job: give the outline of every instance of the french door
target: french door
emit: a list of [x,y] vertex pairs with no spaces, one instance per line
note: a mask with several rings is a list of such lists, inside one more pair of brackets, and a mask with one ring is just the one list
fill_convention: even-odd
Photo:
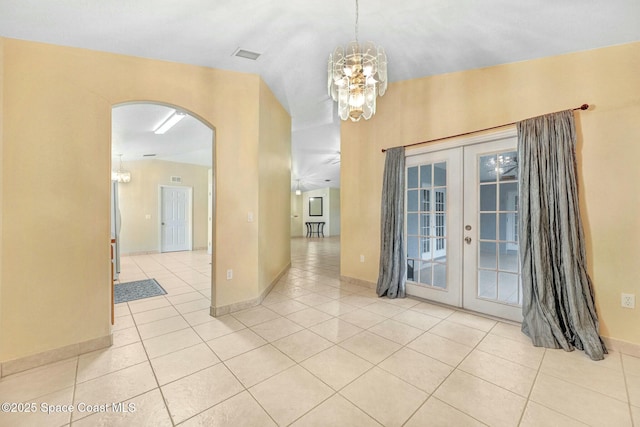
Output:
[[406,162],[406,222],[407,292],[411,295],[516,321],[522,321],[521,307],[522,299],[518,245],[518,170],[515,136],[497,140],[435,151],[407,157]]
[[462,175],[451,171],[461,171],[463,163],[462,149],[451,149],[406,158],[406,201],[405,213],[407,270],[407,292],[412,295],[455,306],[462,306],[462,287],[452,285],[462,283],[462,246],[460,242],[463,238],[461,227],[462,220],[463,186]]

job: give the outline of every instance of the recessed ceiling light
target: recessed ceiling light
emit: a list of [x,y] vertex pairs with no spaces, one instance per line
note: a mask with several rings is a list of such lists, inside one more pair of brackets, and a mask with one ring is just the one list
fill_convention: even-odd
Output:
[[261,55],[260,53],[254,52],[245,49],[239,48],[233,53],[233,56],[235,56],[247,59],[254,60],[254,61],[258,59]]

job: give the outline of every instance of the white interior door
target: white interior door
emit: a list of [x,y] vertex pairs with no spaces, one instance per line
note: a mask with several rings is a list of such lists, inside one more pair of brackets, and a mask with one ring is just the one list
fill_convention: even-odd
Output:
[[161,232],[161,252],[167,252],[191,250],[191,189],[186,187],[160,186],[160,200],[161,222],[160,226]]
[[458,147],[407,157],[406,162],[406,220],[407,294],[512,320],[521,321],[521,290],[517,225],[518,187],[516,138],[510,138]]

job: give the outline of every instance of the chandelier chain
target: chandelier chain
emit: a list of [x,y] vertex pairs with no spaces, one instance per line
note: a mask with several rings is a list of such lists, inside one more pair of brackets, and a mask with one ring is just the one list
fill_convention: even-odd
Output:
[[355,37],[355,41],[358,42],[358,27],[359,15],[359,11],[358,0],[355,1],[356,5],[356,14]]

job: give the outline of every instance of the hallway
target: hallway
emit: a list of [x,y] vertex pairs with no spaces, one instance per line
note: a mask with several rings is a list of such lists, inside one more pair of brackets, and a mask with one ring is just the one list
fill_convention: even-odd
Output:
[[[114,346],[0,379],[0,397],[3,402],[36,402],[35,414],[0,413],[0,426],[96,426],[175,426],[260,426],[281,425],[310,426],[428,426],[432,425],[499,426],[623,426],[640,425],[640,359],[612,351],[603,362],[592,362],[581,353],[533,348],[518,326],[411,299],[378,299],[373,290],[339,280],[339,238],[312,239],[296,238],[292,240],[292,267],[259,306],[217,318],[209,317],[209,258],[205,252],[156,254],[123,258],[123,281],[153,276],[168,291],[168,295],[116,305]],[[73,414],[58,406],[59,413],[43,414],[41,405],[75,405]],[[106,405],[125,401],[123,406]]]

